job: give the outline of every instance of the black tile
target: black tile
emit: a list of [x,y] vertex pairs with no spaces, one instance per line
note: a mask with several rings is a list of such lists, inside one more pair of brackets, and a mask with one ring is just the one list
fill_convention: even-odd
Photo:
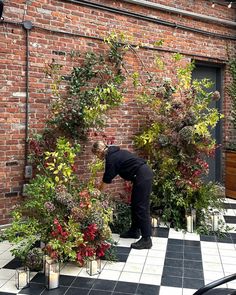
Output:
[[29,288],[25,288],[20,291],[19,294],[23,294],[38,295],[42,293],[44,289],[45,290],[46,289],[44,284],[42,284],[34,283],[30,282],[30,286]]
[[95,290],[91,290],[89,294],[90,295],[110,295],[113,293],[109,291]]
[[164,264],[164,266],[177,267],[183,267],[183,260],[181,259],[176,259],[166,258]]
[[230,209],[236,209],[236,204],[234,203],[229,203],[230,207]]
[[136,292],[137,295],[158,295],[159,293],[159,291],[160,287],[155,285],[139,284],[138,288]]
[[183,242],[185,241],[178,239],[168,239],[168,245],[183,245]]
[[115,289],[116,292],[121,292],[125,293],[124,292],[133,294],[135,293],[138,286],[139,285],[135,283],[123,282],[119,281],[116,286]]
[[183,268],[177,267],[172,267],[164,266],[162,275],[165,276],[171,276],[182,277],[183,275]]
[[72,282],[77,278],[74,276],[60,275],[60,286],[69,286],[73,283]]
[[17,293],[10,293],[4,292],[0,292],[0,295],[12,295]]
[[168,238],[169,234],[169,228],[159,227],[154,229],[153,228],[152,235],[152,236],[159,237]]
[[115,287],[116,283],[116,281],[108,280],[99,280],[99,279],[95,281],[92,287],[92,290],[97,289],[95,290],[100,290],[113,291]]
[[128,254],[126,254],[118,253],[117,256],[117,261],[120,262],[126,262],[128,257]]
[[200,280],[191,278],[184,278],[183,281],[183,288],[197,289],[201,288],[204,284],[204,280]]
[[204,278],[203,274],[203,270],[196,269],[190,268],[184,268],[184,278],[197,278],[203,280]]
[[225,236],[221,237],[217,237],[217,242],[220,243],[233,243],[233,241],[230,235],[231,234],[226,234]]
[[77,287],[89,289],[92,288],[93,284],[95,283],[95,279],[90,278],[78,277],[77,277],[75,281],[72,283],[72,287]]
[[45,284],[45,275],[42,273],[37,273],[33,278],[31,281],[31,282]]
[[236,233],[230,233],[232,239],[236,239]]
[[[43,295],[47,295],[45,294],[56,295],[64,295],[68,289],[68,287],[66,287],[60,286],[59,288],[50,290],[46,289],[40,294]],[[35,294],[30,293],[33,295]]]
[[112,295],[130,295],[131,293],[117,292],[113,292]]
[[228,224],[229,223],[230,224],[231,223],[236,224],[236,216],[226,216],[224,215],[225,222]]
[[185,246],[184,249],[185,254],[186,253],[190,253],[201,254],[201,249],[199,245],[199,247],[195,246]]
[[181,259],[183,259],[183,253],[176,252],[170,251],[166,251],[166,258]]
[[[224,210],[225,209],[231,209],[231,205],[233,204],[225,203],[223,205]],[[233,208],[232,207],[232,209],[233,209]]]
[[202,261],[186,260],[183,261],[184,267],[185,268],[190,268],[200,270],[204,269],[203,268]]
[[120,253],[123,254],[129,254],[131,249],[128,247],[124,247],[118,246],[115,248],[117,253],[120,254]]
[[191,247],[197,246],[195,247],[200,247],[200,241],[186,240],[184,240],[184,246],[193,246]]
[[184,246],[183,245],[179,245],[167,244],[167,249],[165,250],[170,251],[176,252],[183,253],[184,249]]
[[14,269],[15,269],[22,266],[22,262],[18,259],[15,258],[9,262],[3,267],[1,268]]
[[182,278],[178,277],[168,276],[162,276],[161,285],[161,286],[165,286],[174,287],[182,288]]
[[212,242],[216,242],[216,236],[214,235],[200,235],[200,241]]
[[184,259],[189,260],[201,261],[202,259],[202,255],[198,253],[187,253],[189,252],[185,253],[184,251]]
[[90,289],[80,288],[78,288],[70,287],[67,292],[66,295],[88,295],[90,291]]

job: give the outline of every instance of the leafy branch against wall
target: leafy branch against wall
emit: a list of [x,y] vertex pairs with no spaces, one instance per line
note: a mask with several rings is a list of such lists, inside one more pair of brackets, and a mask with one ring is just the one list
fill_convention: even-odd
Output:
[[[76,55],[78,61],[66,79],[61,73],[62,67],[54,61],[48,66],[45,71],[47,75],[53,79],[51,87],[54,98],[51,107],[51,115],[47,125],[51,128],[58,130],[64,135],[71,138],[82,140],[86,139],[88,131],[92,128],[98,129],[104,126],[106,119],[105,113],[110,109],[119,106],[123,100],[123,93],[125,89],[122,86],[126,79],[122,69],[124,55],[126,51],[124,45],[119,46],[115,46],[113,41],[107,38],[105,41],[109,48],[105,54],[97,54],[89,51],[82,55]],[[61,91],[61,87],[62,83],[66,84],[66,92]]]

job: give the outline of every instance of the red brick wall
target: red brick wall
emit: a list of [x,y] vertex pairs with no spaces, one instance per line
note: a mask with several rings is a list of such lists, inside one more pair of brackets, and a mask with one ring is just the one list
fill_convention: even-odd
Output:
[[[125,32],[133,37],[133,43],[137,44],[144,43],[151,47],[154,42],[160,39],[165,40],[161,51],[156,51],[149,48],[139,50],[141,56],[148,68],[157,53],[163,56],[167,62],[166,76],[171,76],[172,68],[170,57],[171,52],[177,51],[184,54],[186,59],[194,58],[224,65],[235,52],[235,40],[193,32],[183,29],[159,24],[149,21],[110,12],[67,1],[45,0],[26,1],[20,0],[4,0],[4,22],[0,22],[0,114],[0,224],[5,224],[10,221],[9,212],[13,205],[19,200],[24,179],[25,151],[24,144],[25,140],[26,60],[26,32],[21,25],[22,21],[31,21],[34,27],[29,33],[29,132],[42,129],[48,113],[48,107],[51,96],[49,89],[50,80],[44,74],[45,65],[54,59],[68,69],[71,64],[69,53],[73,50],[85,51],[92,50],[99,52],[106,48],[101,39],[113,30]],[[125,148],[133,149],[133,137],[144,120],[141,108],[134,102],[132,92],[127,92],[124,105],[120,108],[111,112],[108,121],[108,126],[105,131],[107,135],[115,137],[115,142]],[[123,1],[95,0],[89,2],[98,3],[182,25],[222,35],[233,36],[235,32],[232,27],[210,22],[206,22],[175,14],[127,3]],[[150,1],[190,11],[233,21],[235,17],[235,9],[229,9],[223,6],[212,8],[209,1],[198,0],[190,1],[156,1]],[[85,153],[78,162],[80,172],[86,170],[86,165],[91,158],[90,148],[91,140],[85,148]],[[111,188],[116,195],[123,189],[121,180],[117,180]],[[224,99],[224,109],[227,113],[230,108],[230,102],[225,92]],[[129,55],[128,60],[131,66],[137,67],[137,60]],[[231,126],[225,119],[225,134],[229,135]],[[230,79],[226,70],[224,81],[224,91]],[[65,34],[53,32],[49,30],[58,30],[66,32]],[[84,173],[84,178],[89,174]],[[58,51],[64,54],[58,55]]]

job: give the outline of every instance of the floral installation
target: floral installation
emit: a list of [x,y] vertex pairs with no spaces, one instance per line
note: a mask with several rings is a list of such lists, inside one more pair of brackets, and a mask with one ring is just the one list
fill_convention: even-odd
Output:
[[[110,198],[94,187],[95,179],[91,179],[84,184],[75,173],[76,159],[80,150],[80,145],[72,144],[65,138],[61,137],[57,139],[55,150],[38,153],[39,149],[36,143],[32,145],[35,149],[34,157],[38,152],[37,163],[37,171],[36,175],[27,186],[26,192],[27,196],[23,202],[14,209],[13,214],[13,222],[10,228],[5,231],[4,235],[9,241],[14,243],[13,254],[21,259],[25,263],[29,250],[33,248],[35,243],[40,240],[45,244],[43,251],[52,258],[61,261],[75,261],[82,267],[88,259],[95,259],[103,257],[111,247],[113,243],[109,225],[112,215],[112,210],[110,206]],[[97,174],[93,171],[93,178]]]

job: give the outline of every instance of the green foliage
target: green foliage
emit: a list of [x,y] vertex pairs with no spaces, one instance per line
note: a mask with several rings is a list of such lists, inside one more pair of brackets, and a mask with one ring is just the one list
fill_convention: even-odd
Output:
[[[184,228],[185,224],[185,212],[188,208],[193,207],[197,209],[199,219],[204,217],[200,214],[202,209],[206,208],[214,203],[215,207],[220,207],[219,196],[214,191],[215,184],[205,184],[202,179],[208,172],[208,165],[205,159],[214,154],[216,147],[215,140],[212,138],[211,131],[223,116],[216,109],[209,106],[216,93],[206,91],[212,84],[209,80],[205,79],[200,81],[192,80],[191,76],[194,65],[193,63],[183,65],[182,60],[182,56],[178,54],[173,54],[173,66],[176,72],[176,81],[174,82],[168,78],[154,77],[151,83],[141,87],[139,92],[138,99],[142,104],[147,106],[151,110],[149,123],[135,139],[137,146],[146,152],[154,172],[154,181],[152,197],[152,211],[162,210],[162,218],[165,222],[169,222],[177,228]],[[153,81],[159,81],[156,86]],[[213,194],[208,194],[210,190]]]
[[[123,99],[122,91],[125,89],[121,87],[126,78],[122,72],[122,61],[125,53],[124,46],[117,42],[112,41],[112,38],[107,38],[105,42],[110,47],[106,54],[102,55],[91,52],[86,52],[81,63],[73,67],[69,75],[70,79],[67,82],[60,73],[62,68],[54,61],[46,68],[46,74],[54,80],[51,86],[54,97],[51,107],[51,116],[48,122],[48,126],[54,130],[56,130],[65,136],[74,139],[85,140],[88,132],[90,128],[94,128],[98,129],[104,126],[106,118],[105,113],[110,109],[120,105]],[[67,92],[61,95],[60,86],[62,82],[67,84]],[[80,60],[83,58],[80,54]]]
[[130,205],[126,203],[118,201],[115,201],[114,209],[113,218],[112,222],[110,224],[112,232],[120,234],[121,233],[129,229],[131,224],[131,216],[130,211],[131,213]]
[[[111,240],[111,232],[108,225],[111,218],[111,211],[109,199],[94,187],[92,183],[88,184],[81,181],[76,174],[75,164],[78,153],[80,150],[80,145],[71,143],[63,137],[59,137],[56,142],[54,150],[42,152],[38,156],[38,173],[29,183],[26,190],[27,198],[18,206],[13,211],[13,221],[11,226],[4,231],[4,237],[14,244],[12,253],[24,263],[32,263],[33,255],[31,251],[36,241],[41,240],[46,244],[44,251],[54,259],[76,261],[82,266],[85,261],[89,250],[89,256],[102,256],[111,245],[105,240]],[[93,177],[96,177],[97,168],[102,166],[98,165],[93,170]],[[33,146],[38,152],[38,144]]]

